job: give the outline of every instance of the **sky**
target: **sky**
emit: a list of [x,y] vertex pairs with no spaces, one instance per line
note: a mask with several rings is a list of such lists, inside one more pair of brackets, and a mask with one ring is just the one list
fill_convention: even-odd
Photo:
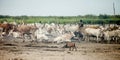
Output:
[[0,15],[4,15],[17,16],[25,15],[30,16],[73,16],[84,15],[91,14],[95,15],[104,14],[113,15],[113,1],[115,5],[115,9],[116,15],[120,15],[120,0],[0,0]]

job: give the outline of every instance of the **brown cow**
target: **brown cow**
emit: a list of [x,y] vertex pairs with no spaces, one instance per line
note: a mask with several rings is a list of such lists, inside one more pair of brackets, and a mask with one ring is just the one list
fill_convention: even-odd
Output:
[[[35,32],[38,28],[37,29],[36,25],[22,25],[18,26],[16,29],[15,27],[15,31],[16,31],[20,32],[22,37],[25,38],[24,36],[26,33],[29,37],[30,35],[30,37],[32,40],[32,42],[35,38]],[[23,42],[25,41],[24,39]]]
[[77,52],[77,48],[75,44],[76,43],[71,42],[67,42],[65,46],[66,47],[68,47],[71,52],[71,47],[73,52],[74,48]]
[[7,24],[0,23],[0,28],[3,28],[3,32],[2,30],[3,33],[4,31],[7,36],[12,28],[13,30],[14,25],[12,24],[7,23]]

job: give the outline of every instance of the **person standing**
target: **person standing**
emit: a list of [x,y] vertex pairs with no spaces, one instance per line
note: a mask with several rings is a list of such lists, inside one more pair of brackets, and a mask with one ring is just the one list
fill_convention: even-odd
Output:
[[79,23],[78,22],[79,28],[80,28],[84,26],[83,21],[81,19]]

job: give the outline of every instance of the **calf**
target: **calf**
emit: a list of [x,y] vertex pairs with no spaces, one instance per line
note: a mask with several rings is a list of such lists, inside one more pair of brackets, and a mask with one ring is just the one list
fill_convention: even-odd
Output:
[[67,42],[65,46],[66,47],[68,47],[71,52],[71,48],[73,52],[74,48],[77,52],[77,49],[75,43],[71,42]]

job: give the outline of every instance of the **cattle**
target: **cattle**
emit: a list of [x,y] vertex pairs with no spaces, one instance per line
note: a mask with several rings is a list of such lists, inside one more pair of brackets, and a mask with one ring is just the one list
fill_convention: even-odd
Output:
[[18,25],[17,22],[13,21],[14,22],[10,22],[10,24],[17,25]]
[[120,33],[120,27],[116,25],[111,25],[107,27],[107,25],[103,26],[105,27],[98,25],[84,25],[84,27],[80,27],[79,29],[79,26],[74,24],[65,24],[67,25],[61,24],[57,24],[53,23],[49,24],[45,23],[47,24],[38,24],[40,23],[32,24],[19,24],[19,25],[14,22],[12,24],[6,23],[3,24],[2,22],[0,25],[0,29],[1,33],[0,31],[1,36],[4,35],[4,36],[7,35],[7,36],[11,35],[16,38],[18,37],[22,37],[24,40],[22,41],[25,41],[25,38],[28,37],[32,39],[33,40],[42,40],[40,41],[44,40],[48,40],[46,41],[50,40],[57,43],[70,42],[71,42],[71,38],[74,37],[73,40],[84,40],[84,38],[86,42],[87,41],[92,40],[90,39],[94,37],[92,36],[96,37],[95,39],[98,43],[101,36],[102,38],[104,35],[105,40],[109,41],[108,42],[113,39],[113,40],[118,41],[120,36],[119,31]]
[[101,27],[98,25],[87,25],[87,27],[97,29]]
[[86,41],[89,41],[90,39],[90,37],[95,36],[96,37],[96,41],[99,42],[99,37],[102,37],[103,35],[103,31],[102,27],[97,28],[85,26],[85,27],[80,28],[80,30],[79,30],[82,34],[83,35],[83,39]]
[[64,42],[71,42],[71,38],[75,36],[73,32],[70,32],[66,33],[62,35],[55,38],[54,38],[53,42],[61,43]]
[[15,38],[20,38],[21,36],[20,37],[20,32],[14,31],[14,29],[10,31],[8,36],[11,36]]
[[113,24],[115,25],[110,25],[108,29],[110,31],[119,29],[118,25]]
[[119,35],[120,31],[119,29],[119,25],[113,24],[108,24],[110,25],[105,25],[103,32],[104,36],[104,40],[106,40],[108,44],[109,43],[112,41],[116,41],[116,44],[120,37]]
[[[96,36],[97,40],[98,43],[98,41],[99,36],[101,36],[101,30],[99,29],[89,28],[87,28],[85,29],[86,33],[87,36],[92,35]],[[88,36],[87,38],[89,38]]]
[[45,24],[45,26],[44,26],[46,29],[48,33],[53,33],[51,32],[55,31],[56,27],[57,26],[53,23],[49,24]]
[[107,40],[107,43],[110,43],[111,37],[114,37],[115,33],[114,31],[105,31],[104,34],[104,39]]
[[70,31],[73,32],[78,31],[79,26],[77,25],[64,25],[64,27],[66,31]]
[[116,34],[115,39],[116,43],[120,43],[120,30],[115,30],[115,34],[116,32],[115,36]]
[[35,32],[38,28],[37,29],[36,25],[19,25],[18,27],[14,28],[14,31],[20,32],[21,37],[22,35],[23,41],[24,42],[25,42],[24,38],[25,40],[25,35],[27,35],[33,40],[31,41],[35,40]]
[[77,51],[77,48],[75,44],[76,43],[71,42],[67,42],[65,46],[63,47],[68,47],[70,52],[72,48],[72,52],[74,49]]
[[48,36],[47,36],[44,34],[37,34],[36,37],[38,42],[39,39],[39,41],[48,40],[49,39]]
[[6,32],[5,33],[7,36],[12,28],[13,30],[13,28],[15,25],[7,23],[6,24],[0,23],[0,28],[4,29],[3,30],[2,32]]
[[107,39],[107,43],[110,43],[111,39],[112,40],[116,41],[117,44],[117,41],[120,37],[120,30],[113,30],[111,31],[107,30],[109,31],[104,31],[104,37],[106,41]]
[[8,24],[7,20],[6,20],[2,22],[4,23],[2,24]]

